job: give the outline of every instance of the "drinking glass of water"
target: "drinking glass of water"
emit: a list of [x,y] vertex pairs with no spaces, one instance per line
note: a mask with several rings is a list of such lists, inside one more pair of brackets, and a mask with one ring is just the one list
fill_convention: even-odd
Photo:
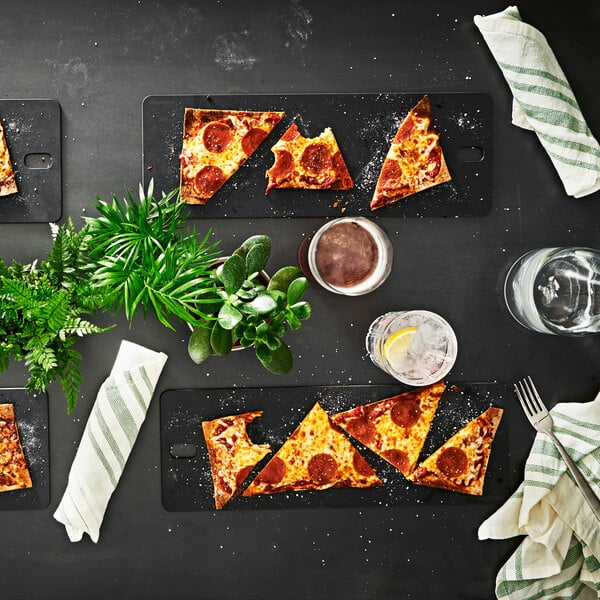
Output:
[[600,332],[600,251],[584,247],[553,247],[530,251],[516,260],[509,270],[504,283],[504,298],[509,311],[516,321],[526,328],[538,332],[559,335],[580,335]]
[[398,380],[409,385],[419,386],[432,384],[442,379],[450,370],[455,362],[457,354],[457,341],[455,333],[447,321],[435,313],[423,310],[389,312],[377,318],[371,325],[366,337],[366,349],[373,363]]

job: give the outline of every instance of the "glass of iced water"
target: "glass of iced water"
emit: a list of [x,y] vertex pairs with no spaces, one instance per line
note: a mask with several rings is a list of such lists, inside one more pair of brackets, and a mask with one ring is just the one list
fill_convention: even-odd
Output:
[[560,335],[580,335],[600,332],[600,251],[584,247],[553,247],[530,251],[516,260],[508,271],[504,286],[504,298],[509,311],[516,321],[526,328],[537,332]]
[[371,325],[366,337],[366,349],[373,363],[390,375],[405,384],[417,386],[433,384],[445,377],[454,364],[457,356],[457,338],[452,328],[447,321],[435,313],[424,310],[410,310],[389,312],[377,318]]

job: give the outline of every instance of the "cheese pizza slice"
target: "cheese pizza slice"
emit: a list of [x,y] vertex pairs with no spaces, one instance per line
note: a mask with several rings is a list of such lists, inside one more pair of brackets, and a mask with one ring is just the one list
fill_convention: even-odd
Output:
[[16,193],[18,190],[9,150],[1,122],[0,123],[0,196],[4,196]]
[[13,404],[0,404],[0,492],[4,492],[9,491],[32,487],[32,483],[27,462],[22,447],[19,435]]
[[221,509],[225,504],[239,493],[242,485],[254,466],[271,451],[268,444],[258,445],[251,442],[246,430],[246,425],[262,415],[262,411],[255,411],[202,422],[202,428],[209,457],[213,484],[215,505],[216,509]]
[[407,477],[412,473],[429,431],[441,397],[446,387],[445,382],[441,381],[430,386],[409,391],[405,393],[364,405],[331,416],[332,421],[371,450],[392,464]]
[[370,206],[371,210],[375,210],[423,190],[450,180],[451,179],[440,144],[439,136],[434,128],[429,97],[425,95],[414,108],[413,107],[400,125],[391,144],[382,166]]
[[503,409],[491,407],[462,428],[416,468],[411,477],[414,483],[451,490],[474,495],[482,495],[485,476],[494,438],[503,413]]
[[293,122],[277,143],[271,149],[275,157],[275,161],[272,167],[267,171],[268,183],[265,194],[275,188],[319,189],[346,190],[352,188],[354,184],[331,128],[327,128],[316,138],[306,138],[302,136],[296,124]]
[[261,111],[241,111],[185,108],[182,150],[180,156],[180,192],[181,200],[190,204],[206,204],[223,185],[259,147],[283,116],[284,112]]
[[288,491],[319,490],[335,487],[369,488],[383,485],[382,481],[358,451],[338,428],[331,423],[328,415],[317,402],[296,429],[246,489],[243,493],[244,497]]

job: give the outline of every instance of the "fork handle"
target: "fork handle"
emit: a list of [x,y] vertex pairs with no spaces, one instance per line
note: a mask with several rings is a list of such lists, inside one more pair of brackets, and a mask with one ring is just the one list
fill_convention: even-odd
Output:
[[552,431],[547,433],[554,443],[574,478],[577,485],[581,491],[584,497],[597,519],[600,520],[600,501],[594,492],[576,464],[571,458],[561,443]]

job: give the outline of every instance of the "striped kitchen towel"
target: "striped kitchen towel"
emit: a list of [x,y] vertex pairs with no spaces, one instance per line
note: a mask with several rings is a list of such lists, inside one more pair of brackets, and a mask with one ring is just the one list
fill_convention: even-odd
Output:
[[475,16],[474,20],[502,71],[513,95],[512,121],[515,125],[535,131],[558,173],[567,194],[578,198],[592,193],[600,189],[600,146],[587,125],[574,94],[546,39],[538,30],[522,21],[517,6],[512,6],[499,13],[487,16]]
[[121,344],[110,375],[102,384],[91,412],[69,474],[67,488],[53,518],[64,524],[71,542],[80,541],[86,531],[94,542],[98,542],[100,529],[109,500],[117,485],[145,417],[158,380],[168,356],[125,340]]
[[[524,535],[522,542],[496,576],[496,597],[517,600],[545,598],[575,598],[583,600],[600,598],[600,525],[567,470],[566,465],[547,435],[537,433],[526,464],[524,480],[514,494],[490,517],[480,527],[478,533],[480,539],[502,539]],[[551,411],[554,421],[554,432],[583,472],[596,494],[600,496],[600,393],[594,401],[587,403],[565,403],[556,405]]]

